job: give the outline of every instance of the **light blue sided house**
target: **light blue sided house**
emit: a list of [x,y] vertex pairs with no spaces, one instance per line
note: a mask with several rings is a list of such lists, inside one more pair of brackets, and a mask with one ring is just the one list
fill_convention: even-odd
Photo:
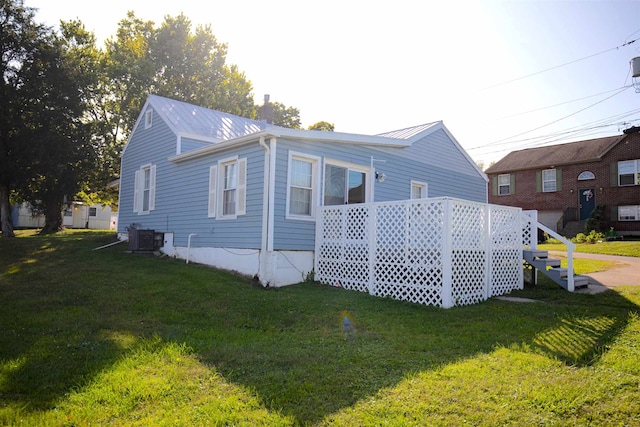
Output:
[[263,285],[279,286],[301,282],[314,267],[315,216],[318,206],[327,205],[375,202],[445,196],[487,203],[487,178],[440,121],[377,135],[287,129],[150,94],[122,154],[118,231],[120,238],[143,239],[131,231],[155,230],[156,246],[169,255],[257,277]]

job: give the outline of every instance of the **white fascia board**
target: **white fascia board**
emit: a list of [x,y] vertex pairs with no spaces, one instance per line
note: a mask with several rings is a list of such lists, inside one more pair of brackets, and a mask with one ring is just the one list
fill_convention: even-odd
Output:
[[124,154],[128,146],[132,136],[134,135],[139,125],[142,121],[144,116],[145,111],[146,111],[149,104],[150,104],[150,100],[148,97],[141,110],[134,126],[127,139],[127,141],[124,146],[121,153],[121,160],[124,156]]
[[[177,163],[193,159],[204,156],[233,147],[242,145],[253,142],[258,142],[262,136],[263,138],[270,135],[264,131],[261,131],[235,139],[222,142],[215,143],[209,146],[203,147],[189,151],[188,152],[168,157],[169,161]],[[209,141],[205,138],[201,137],[190,136],[189,138],[210,142],[215,142],[215,140]]]
[[398,139],[367,135],[343,133],[302,130],[276,127],[272,127],[265,130],[234,139],[215,143],[215,139],[208,141],[208,139],[194,135],[187,136],[193,139],[211,142],[215,144],[197,149],[177,155],[169,157],[168,160],[176,163],[189,160],[210,154],[236,146],[259,141],[260,137],[292,138],[302,140],[326,142],[336,142],[345,144],[371,146],[372,147],[383,147],[400,148],[409,147],[411,143]]
[[399,147],[397,148],[409,147],[411,144],[407,141],[399,139],[378,136],[338,132],[333,132],[309,130],[303,130],[275,127],[266,129],[272,136],[281,137],[286,137],[306,140],[328,142],[336,142],[354,145],[363,145],[385,147]]
[[456,139],[442,123],[442,126],[440,127],[445,133],[453,142],[458,150],[463,154],[468,161],[475,169],[480,176],[488,183],[489,179],[487,175],[480,169],[467,152]]

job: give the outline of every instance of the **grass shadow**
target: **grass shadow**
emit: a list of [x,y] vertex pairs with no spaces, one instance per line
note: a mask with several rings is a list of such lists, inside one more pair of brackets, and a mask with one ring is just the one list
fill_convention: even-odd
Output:
[[[71,391],[87,385],[93,377],[135,349],[135,342],[116,337],[156,338],[188,346],[198,358],[228,380],[252,390],[269,410],[291,416],[300,424],[315,423],[419,372],[430,370],[502,347],[526,345],[571,365],[592,365],[626,325],[630,312],[637,311],[637,306],[613,291],[598,295],[577,295],[545,285],[513,293],[541,301],[530,305],[492,299],[480,304],[446,310],[368,296],[360,293],[309,283],[267,291],[238,276],[201,266],[140,254],[125,254],[121,245],[98,251],[90,250],[114,240],[111,234],[87,234],[80,237],[70,235],[0,241],[0,266],[5,273],[0,276],[0,328],[6,332],[0,338],[0,361],[4,367],[0,384],[0,406],[15,405],[41,410],[51,409]],[[347,309],[356,324],[356,339],[346,341],[341,328],[341,314]]]

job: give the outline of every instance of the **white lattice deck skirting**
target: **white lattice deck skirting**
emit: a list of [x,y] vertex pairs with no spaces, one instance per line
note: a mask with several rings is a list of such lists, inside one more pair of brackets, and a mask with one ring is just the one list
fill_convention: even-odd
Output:
[[320,208],[316,223],[315,258],[315,276],[320,282],[385,297],[448,308],[457,305],[473,304],[523,287],[522,249],[523,243],[523,226],[520,208],[484,204],[449,198],[426,199],[351,205],[325,206]]

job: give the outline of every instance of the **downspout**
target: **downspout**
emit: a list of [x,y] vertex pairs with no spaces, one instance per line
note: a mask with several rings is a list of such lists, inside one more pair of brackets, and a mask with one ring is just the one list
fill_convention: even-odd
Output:
[[268,236],[268,245],[267,250],[273,253],[274,223],[275,190],[276,153],[276,138],[272,137],[270,140],[270,145],[271,151],[270,158],[270,162],[269,193],[269,213]]
[[261,250],[259,264],[259,270],[258,277],[261,283],[265,284],[271,282],[271,274],[268,261],[269,235],[269,213],[271,209],[270,200],[270,194],[269,187],[271,172],[271,150],[265,141],[265,137],[260,137],[259,144],[265,151],[264,166],[263,193],[262,231],[261,240]]
[[191,241],[192,237],[197,236],[197,234],[195,233],[190,233],[188,236],[187,257],[186,255],[186,264],[188,264],[190,260]]

